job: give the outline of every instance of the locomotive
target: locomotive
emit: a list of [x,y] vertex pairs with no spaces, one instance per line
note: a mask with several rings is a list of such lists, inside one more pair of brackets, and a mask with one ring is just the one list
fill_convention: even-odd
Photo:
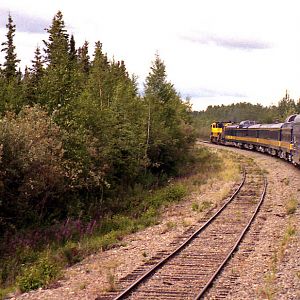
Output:
[[280,157],[289,161],[296,165],[300,165],[300,115],[295,114],[288,117],[283,123],[263,124],[258,124],[254,121],[246,120],[239,123],[227,122],[215,122],[211,124],[211,129],[210,138],[211,142],[226,145],[231,145],[242,148],[258,151]]

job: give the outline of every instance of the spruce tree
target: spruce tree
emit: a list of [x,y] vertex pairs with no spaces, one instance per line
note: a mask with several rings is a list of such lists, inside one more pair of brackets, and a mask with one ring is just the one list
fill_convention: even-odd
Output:
[[41,48],[37,47],[34,54],[34,58],[32,61],[32,66],[30,69],[31,73],[31,77],[33,78],[34,83],[36,83],[40,81],[42,77],[44,72],[43,61],[43,60],[40,49]]
[[168,102],[171,99],[176,96],[176,92],[173,86],[170,82],[167,82],[167,77],[165,64],[164,63],[160,58],[158,54],[156,54],[155,59],[151,67],[151,70],[149,74],[146,79],[145,91],[145,95],[154,97],[157,101],[164,103]]
[[63,18],[62,12],[59,10],[52,20],[52,24],[50,28],[46,29],[46,31],[49,35],[48,41],[43,41],[46,47],[44,50],[46,55],[45,59],[49,66],[49,67],[53,67],[61,65],[66,63],[68,56],[69,47],[67,30],[65,28],[65,24]]
[[17,59],[17,55],[15,52],[14,38],[16,29],[16,25],[13,22],[13,20],[10,14],[9,14],[8,18],[8,22],[6,26],[8,30],[7,35],[6,33],[7,41],[2,43],[1,45],[5,47],[1,49],[1,52],[5,52],[5,61],[3,65],[4,66],[3,73],[6,79],[9,81],[17,75],[17,66],[20,61],[21,60]]
[[59,10],[52,20],[52,25],[46,30],[49,35],[48,41],[43,41],[46,47],[44,50],[45,54],[45,60],[47,64],[42,82],[43,104],[48,106],[50,112],[61,108],[68,104],[75,96],[74,87],[74,80],[73,76],[74,74],[70,60],[69,43],[68,36],[62,14]]
[[183,102],[171,83],[167,81],[166,68],[164,63],[157,54],[152,64],[150,72],[146,79],[145,88],[145,95],[144,100],[148,107],[146,150],[147,157],[150,161],[150,168],[152,172],[160,174],[165,173],[174,175],[177,173],[179,164],[181,163],[182,157],[187,157],[188,149],[194,139],[190,124],[189,111],[189,106]]
[[103,53],[102,48],[102,44],[99,40],[95,44],[94,57],[93,62],[92,60],[88,83],[89,95],[98,102],[101,110],[109,106],[109,101],[110,103],[108,88],[107,90],[109,79],[109,63],[106,54]]
[[90,65],[90,58],[88,52],[88,44],[89,44],[86,40],[83,45],[83,46],[78,49],[78,57],[79,69],[82,74],[87,78],[88,73],[89,75]]
[[2,113],[6,110],[12,110],[18,112],[21,108],[23,104],[22,82],[21,81],[22,77],[22,73],[18,67],[19,60],[15,51],[14,39],[16,28],[13,22],[11,15],[9,14],[8,18],[8,22],[6,26],[8,30],[6,36],[7,40],[1,44],[4,47],[0,50],[5,53],[5,60],[3,64],[3,68],[1,71],[1,92],[0,107]]
[[70,59],[71,61],[75,61],[77,57],[77,53],[75,44],[75,40],[73,35],[72,33],[70,40],[69,47],[69,51]]
[[34,54],[34,59],[30,62],[32,62],[32,66],[28,69],[26,66],[25,73],[23,79],[23,86],[25,102],[30,105],[31,105],[42,102],[43,98],[43,95],[41,89],[41,81],[44,73],[43,60],[40,49],[41,48],[37,47]]

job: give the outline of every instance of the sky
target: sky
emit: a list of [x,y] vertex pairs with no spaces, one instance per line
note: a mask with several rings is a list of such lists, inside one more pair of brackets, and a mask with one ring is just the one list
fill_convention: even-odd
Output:
[[[77,47],[82,45],[86,39],[90,45],[90,55],[92,56],[95,42],[100,40],[109,59],[124,60],[129,73],[137,75],[141,91],[157,52],[166,65],[167,78],[183,98],[189,97],[194,110],[203,110],[209,105],[224,105],[244,101],[266,105],[276,104],[284,96],[287,89],[293,99],[298,100],[300,95],[300,3],[296,0],[172,0],[87,0],[83,1],[65,0],[42,1],[38,0],[0,0],[0,43],[6,40],[6,27],[8,13],[10,13],[16,25],[15,45],[18,56],[21,61],[21,70],[26,65],[30,66],[37,46],[43,47],[42,40],[47,40],[48,36],[45,29],[49,27],[54,16],[58,10],[62,11],[68,33],[74,35]],[[2,52],[0,62],[4,60]]]

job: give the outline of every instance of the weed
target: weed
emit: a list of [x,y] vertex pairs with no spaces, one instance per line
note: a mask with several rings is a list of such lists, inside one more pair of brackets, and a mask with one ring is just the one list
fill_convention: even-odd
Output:
[[191,226],[192,222],[188,219],[184,219],[183,221],[182,219],[182,226],[187,227]]
[[142,256],[146,258],[148,255],[145,251],[142,253]]
[[197,178],[193,180],[192,183],[193,185],[198,186],[202,185],[207,183],[207,179],[205,178]]
[[15,291],[15,287],[13,286],[5,288],[0,288],[0,299],[3,300],[1,299],[5,299],[9,298],[9,294],[12,293],[16,292]]
[[277,265],[283,258],[285,250],[292,236],[295,235],[296,231],[295,227],[290,223],[289,223],[285,230],[285,232],[280,242],[279,247],[274,253],[271,260],[270,271],[266,274],[265,279],[265,286],[260,290],[260,294],[262,298],[271,299],[273,299],[275,295],[276,291],[274,284],[276,277],[277,269]]
[[161,233],[163,234],[171,230],[177,226],[177,224],[175,222],[169,221],[165,224],[165,227],[162,231]]
[[157,209],[151,207],[145,211],[140,217],[138,220],[138,225],[137,225],[139,229],[142,229],[149,226],[154,225],[157,223],[158,217],[158,213]]
[[281,182],[285,184],[287,187],[290,183],[290,179],[286,177],[282,179]]
[[261,299],[265,299],[272,300],[274,297],[275,292],[273,287],[272,287],[268,285],[266,286],[265,287],[260,289],[259,294]]
[[237,222],[241,221],[242,216],[242,212],[241,211],[237,211],[235,214],[235,217]]
[[287,214],[290,215],[295,213],[297,208],[298,202],[296,198],[293,197],[291,198],[287,201],[286,206],[285,204]]
[[285,250],[292,236],[295,235],[296,231],[295,227],[290,223],[289,223],[286,229],[283,237],[281,241],[280,247],[280,251],[281,257],[282,257]]
[[117,261],[111,261],[107,263],[105,267],[106,269],[106,276],[108,287],[107,285],[106,291],[111,292],[116,291],[117,288],[116,283],[116,277],[115,273],[116,269],[119,264],[119,262]]
[[64,259],[65,260],[67,265],[70,266],[71,266],[81,261],[83,258],[82,254],[77,244],[71,242],[69,243],[68,243],[63,247],[61,251]]
[[170,230],[176,227],[177,226],[176,222],[170,221],[169,220],[166,224],[167,229]]
[[79,287],[80,290],[82,290],[86,289],[87,285],[86,283],[81,283]]
[[211,207],[212,203],[209,201],[203,201],[199,206],[199,207],[198,211],[201,212],[205,211],[206,210]]
[[192,210],[196,212],[202,212],[206,210],[211,207],[212,203],[213,202],[208,201],[204,201],[199,204],[197,203],[192,203]]
[[232,276],[237,277],[238,277],[240,273],[238,269],[236,268],[232,268],[231,272]]
[[22,269],[21,274],[17,278],[17,282],[18,286],[22,292],[24,292],[39,288],[39,287],[43,287],[47,285],[55,279],[57,278],[60,273],[61,266],[57,265],[55,262],[50,259],[48,255],[44,256],[46,257],[41,257],[36,263],[30,266],[27,266]]
[[194,202],[193,204],[192,202],[192,210],[194,211],[198,211],[199,207],[199,204]]

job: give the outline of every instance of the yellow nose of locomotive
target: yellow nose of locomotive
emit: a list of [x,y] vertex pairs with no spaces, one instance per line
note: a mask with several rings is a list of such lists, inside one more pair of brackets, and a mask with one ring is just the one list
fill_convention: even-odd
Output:
[[220,126],[222,125],[216,122],[215,122],[211,124],[210,141],[214,143],[219,143],[220,141],[223,128],[223,126]]

